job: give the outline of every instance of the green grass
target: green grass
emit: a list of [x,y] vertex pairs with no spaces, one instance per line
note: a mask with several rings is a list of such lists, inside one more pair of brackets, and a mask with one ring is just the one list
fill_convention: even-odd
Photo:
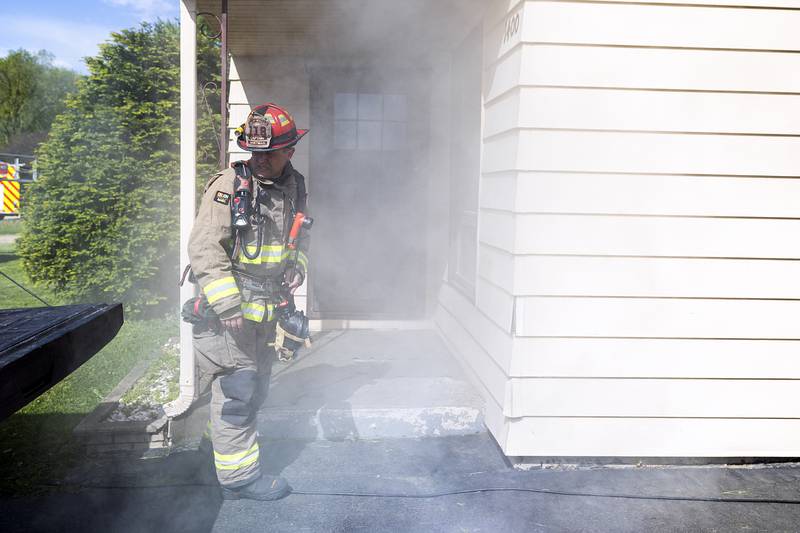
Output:
[[161,354],[160,348],[169,338],[177,333],[178,324],[176,320],[153,319],[127,322],[122,327],[116,337],[105,348],[65,379],[17,413],[30,415],[58,413],[84,415],[94,409],[100,402],[140,360]]
[[[58,478],[70,468],[80,456],[81,451],[72,438],[72,431],[82,418],[92,411],[100,402],[140,360],[161,354],[160,348],[169,338],[178,335],[178,319],[153,319],[126,322],[114,340],[81,367],[27,406],[0,424],[0,494],[11,495],[28,494],[42,490],[41,484]],[[0,276],[0,301],[5,308],[41,306],[36,300]],[[0,269],[22,283],[28,282],[13,251],[13,246],[2,246],[0,250]],[[57,302],[57,297],[41,290],[44,300]]]
[[22,230],[22,219],[4,219],[0,221],[0,235],[15,235],[19,234]]
[[0,424],[0,494],[15,495],[31,494],[42,490],[41,484],[58,479],[80,458],[81,449],[72,439],[72,429],[100,403],[103,399],[142,358],[152,357],[169,337],[176,334],[177,324],[175,320],[156,319],[125,323],[115,339],[80,368],[14,415]]
[[[40,288],[34,287],[25,274],[22,266],[22,262],[15,253],[15,244],[0,244],[0,271],[28,289],[51,305],[58,305],[65,302],[49,291]],[[15,308],[40,307],[45,305],[17,286],[4,276],[0,275],[0,308],[4,309]]]

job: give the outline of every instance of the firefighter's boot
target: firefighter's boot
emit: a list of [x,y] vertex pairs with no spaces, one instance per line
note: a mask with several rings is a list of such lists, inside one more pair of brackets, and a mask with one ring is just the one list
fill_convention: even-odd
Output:
[[248,499],[265,501],[278,500],[290,494],[291,488],[283,477],[275,477],[263,474],[256,481],[240,487],[230,488],[222,486],[222,497],[226,500]]

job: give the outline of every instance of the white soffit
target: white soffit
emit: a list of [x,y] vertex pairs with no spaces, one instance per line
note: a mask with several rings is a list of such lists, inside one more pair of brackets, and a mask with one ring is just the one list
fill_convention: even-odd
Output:
[[[446,50],[460,43],[473,27],[481,21],[486,4],[480,0],[383,0],[229,0],[228,7],[229,48],[234,55],[308,56],[350,56],[368,54],[377,56],[412,51],[424,57],[432,51]],[[220,14],[221,0],[198,0],[198,11]],[[213,19],[209,22],[216,27]]]

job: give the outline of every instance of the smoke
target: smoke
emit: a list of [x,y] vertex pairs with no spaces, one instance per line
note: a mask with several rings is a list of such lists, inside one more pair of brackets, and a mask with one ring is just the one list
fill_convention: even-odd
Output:
[[[453,209],[468,210],[468,206],[452,205],[449,183],[473,185],[471,211],[477,208],[478,159],[480,151],[480,47],[464,50],[464,41],[481,22],[482,2],[389,2],[345,1],[320,3],[312,13],[282,3],[266,13],[238,12],[236,4],[231,4],[229,42],[233,59],[231,125],[239,125],[252,105],[271,100],[289,109],[300,127],[311,127],[311,133],[299,144],[293,163],[307,177],[311,213],[317,220],[311,236],[311,271],[308,308],[314,317],[328,319],[425,319],[432,314],[449,257],[459,252],[450,249],[451,222]],[[245,16],[276,38],[262,44],[236,32]],[[470,53],[476,75],[459,71],[453,79],[451,65]],[[473,96],[468,105],[462,105],[461,91]],[[246,159],[249,154],[232,152],[231,160]],[[471,113],[473,120],[453,120],[463,113]],[[471,235],[459,242],[475,241],[474,220]],[[475,242],[470,250],[474,273]],[[236,100],[240,86],[246,98]]]

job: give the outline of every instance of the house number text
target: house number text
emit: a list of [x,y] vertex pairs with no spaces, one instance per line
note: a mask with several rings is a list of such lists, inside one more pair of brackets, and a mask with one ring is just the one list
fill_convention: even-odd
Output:
[[520,24],[520,13],[518,12],[506,20],[505,28],[505,32],[503,38],[503,46],[507,43],[518,33]]

